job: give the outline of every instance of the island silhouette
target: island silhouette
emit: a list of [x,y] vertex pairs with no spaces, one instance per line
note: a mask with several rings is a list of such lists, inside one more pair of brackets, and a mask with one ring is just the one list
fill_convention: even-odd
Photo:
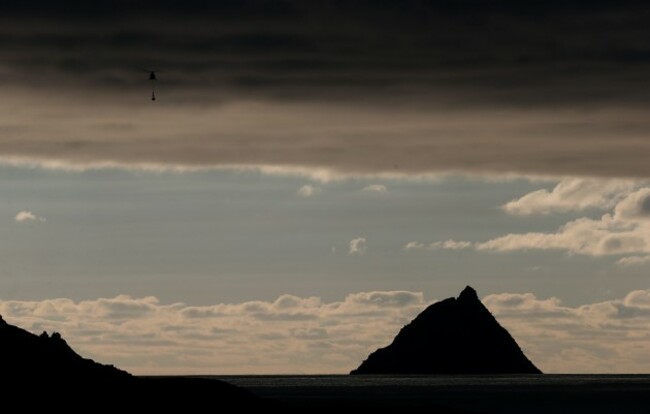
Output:
[[516,342],[506,329],[501,326],[490,312],[481,302],[475,290],[468,285],[457,298],[452,297],[430,305],[411,322],[402,328],[391,344],[372,353],[368,357],[359,367],[351,372],[352,375],[369,374],[416,374],[420,375],[455,374],[541,374],[540,370],[526,357]]
[[212,407],[235,407],[242,410],[270,409],[276,406],[274,402],[257,397],[247,390],[219,380],[197,377],[140,377],[132,375],[111,365],[105,365],[82,357],[71,348],[59,333],[36,335],[8,323],[0,315],[0,368],[3,377],[2,400],[5,404],[16,403],[29,409],[59,409],[80,412],[118,410],[132,409],[197,411]]

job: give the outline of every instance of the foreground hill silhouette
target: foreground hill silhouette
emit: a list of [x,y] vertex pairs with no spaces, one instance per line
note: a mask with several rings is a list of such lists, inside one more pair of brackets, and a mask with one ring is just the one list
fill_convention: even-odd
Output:
[[203,410],[207,408],[267,409],[275,405],[269,401],[261,399],[246,390],[218,380],[193,377],[135,377],[125,371],[84,358],[75,352],[58,333],[35,335],[8,323],[0,317],[0,368],[3,377],[1,407],[16,403],[25,408],[58,408],[75,412],[80,412],[133,409],[188,410]]
[[449,298],[431,305],[401,330],[390,345],[375,351],[356,369],[351,372],[352,375],[359,374],[537,374],[542,373],[523,353],[513,338],[496,320],[481,302],[475,290],[468,285],[457,298]]
[[45,332],[38,336],[5,322],[0,315],[0,358],[3,374],[16,378],[29,378],[33,380],[58,379],[64,372],[70,379],[74,377],[107,381],[131,379],[131,375],[112,366],[99,364],[89,359],[83,358],[74,351],[59,334],[55,332],[50,336]]

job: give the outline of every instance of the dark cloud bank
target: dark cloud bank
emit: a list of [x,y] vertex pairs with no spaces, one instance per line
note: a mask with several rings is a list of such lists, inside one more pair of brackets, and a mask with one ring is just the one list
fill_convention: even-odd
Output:
[[[48,158],[84,163],[104,161],[199,165],[270,165],[326,168],[346,172],[389,172],[422,173],[450,170],[622,176],[649,176],[650,168],[644,157],[650,149],[648,112],[650,99],[650,6],[642,2],[572,1],[329,1],[107,2],[17,2],[0,5],[0,85],[6,114],[0,118],[0,155]],[[148,87],[143,68],[160,69],[158,112],[145,107]]]

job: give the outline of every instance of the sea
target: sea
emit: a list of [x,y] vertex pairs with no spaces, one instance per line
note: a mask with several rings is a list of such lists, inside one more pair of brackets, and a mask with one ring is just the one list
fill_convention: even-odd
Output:
[[534,414],[540,413],[641,414],[650,414],[650,375],[544,375],[458,376],[360,376],[338,375],[271,375],[249,376],[213,376],[207,377],[224,381],[247,389],[259,396],[275,400],[287,406],[307,410],[323,410],[357,408],[399,412],[475,414],[501,413]]

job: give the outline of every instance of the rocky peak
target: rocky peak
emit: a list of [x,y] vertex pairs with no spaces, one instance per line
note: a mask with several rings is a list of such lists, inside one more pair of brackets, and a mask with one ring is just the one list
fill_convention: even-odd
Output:
[[470,286],[468,284],[462,291],[458,297],[457,300],[463,302],[480,302],[480,300],[478,296],[477,291]]
[[541,372],[526,357],[510,334],[500,325],[489,311],[481,302],[476,291],[468,285],[457,298],[449,298],[433,304],[423,311],[412,321],[402,328],[391,344],[372,353],[352,374],[535,374]]

